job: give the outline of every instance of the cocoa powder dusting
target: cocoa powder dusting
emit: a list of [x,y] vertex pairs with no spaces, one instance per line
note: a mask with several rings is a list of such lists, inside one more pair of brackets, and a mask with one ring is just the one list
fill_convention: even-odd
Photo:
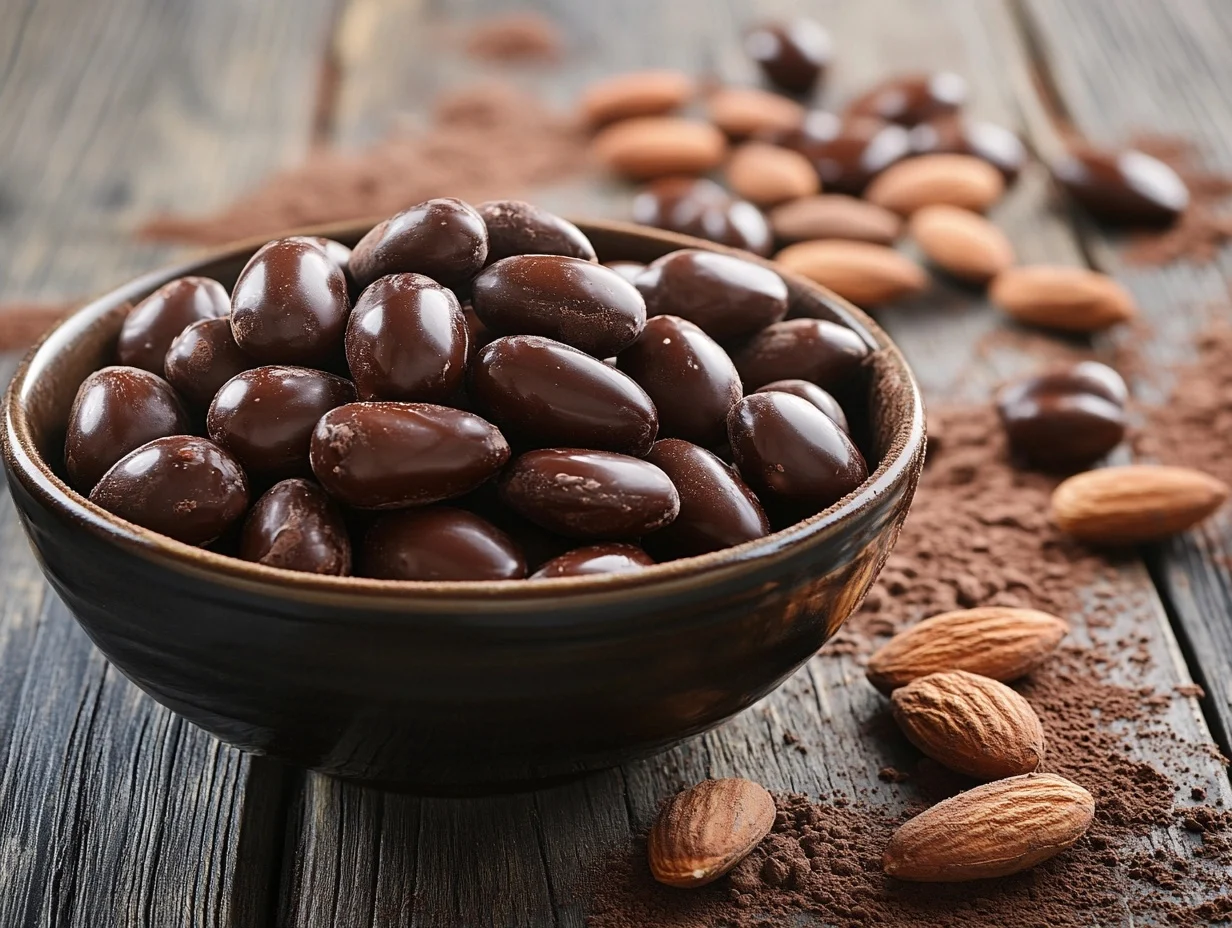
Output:
[[465,49],[469,56],[475,59],[502,63],[549,63],[558,60],[564,52],[564,40],[558,27],[550,20],[539,14],[527,11],[491,17],[472,26],[466,38]]

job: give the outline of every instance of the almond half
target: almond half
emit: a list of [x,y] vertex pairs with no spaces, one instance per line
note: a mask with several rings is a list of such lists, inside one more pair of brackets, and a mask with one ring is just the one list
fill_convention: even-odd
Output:
[[1015,257],[1013,247],[1005,234],[988,220],[976,213],[948,205],[934,205],[920,209],[912,215],[909,225],[910,233],[923,252],[934,265],[960,279],[983,284],[1014,264]]
[[677,887],[697,887],[712,882],[730,871],[768,834],[774,823],[776,811],[772,797],[763,787],[741,777],[704,781],[676,795],[663,807],[649,834],[648,845],[649,866],[655,879],[664,884]]
[[1020,322],[1067,331],[1084,332],[1097,331],[1128,320],[1137,313],[1132,295],[1116,281],[1107,275],[1083,268],[1048,265],[1035,265],[1006,269],[994,279],[990,292],[991,299],[1009,315]]
[[984,212],[999,199],[1004,191],[1005,182],[1000,172],[990,164],[973,156],[958,154],[930,154],[906,159],[893,164],[874,179],[865,192],[867,201],[903,215],[909,215],[926,206],[943,204],[977,212]]
[[1154,465],[1131,465],[1098,469],[1079,474],[1064,481],[1054,491],[1052,497],[1052,516],[1059,529],[1085,542],[1108,545],[1126,545],[1158,540],[1186,530],[1214,513],[1228,499],[1229,489],[1225,483],[1203,472],[1189,468]]
[[889,247],[858,241],[825,240],[802,242],[787,246],[774,257],[780,265],[827,287],[839,295],[860,306],[871,306],[901,297],[922,292],[928,284],[928,276],[922,268],[904,255]]
[[1096,805],[1089,791],[1055,774],[1028,774],[988,783],[946,799],[903,824],[893,835],[883,855],[884,872],[899,879],[928,882],[955,882],[1004,876],[1033,867],[1073,845],[1090,828]]

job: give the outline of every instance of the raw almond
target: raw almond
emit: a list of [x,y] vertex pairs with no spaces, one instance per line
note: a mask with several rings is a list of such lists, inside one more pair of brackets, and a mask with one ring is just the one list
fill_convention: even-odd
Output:
[[933,154],[906,159],[889,167],[872,181],[864,195],[869,201],[903,215],[909,215],[926,206],[942,204],[982,213],[995,203],[1004,192],[1004,178],[998,170],[988,163],[976,157],[958,154]]
[[1203,472],[1188,468],[1153,465],[1132,465],[1087,471],[1065,480],[1054,491],[1052,497],[1052,516],[1060,530],[1083,541],[1109,545],[1125,545],[1158,540],[1186,530],[1215,512],[1228,499],[1229,489],[1225,483]]
[[679,887],[698,887],[714,881],[728,872],[754,849],[772,828],[776,813],[773,799],[763,787],[746,779],[728,778],[705,781],[676,795],[663,807],[649,834],[648,853],[650,868],[655,879],[664,884]]
[[781,95],[755,88],[728,87],[719,89],[709,96],[706,102],[708,115],[712,122],[732,138],[745,138],[761,131],[776,131],[789,130],[800,126],[804,119],[805,111],[802,105]]
[[726,156],[727,144],[724,135],[709,123],[675,117],[641,117],[617,122],[600,131],[592,141],[591,150],[595,157],[612,171],[635,179],[644,179],[675,174],[702,174],[718,166]]
[[686,74],[672,70],[648,70],[617,75],[591,84],[583,93],[579,104],[583,118],[593,127],[620,119],[668,113],[684,104],[694,95],[696,88],[694,80]]
[[1038,716],[1024,698],[1004,684],[990,678],[964,671],[949,671],[927,675],[895,690],[892,695],[892,712],[896,721],[910,741],[926,755],[953,770],[980,779],[991,780],[1032,772],[1038,768],[1044,756],[1044,732]]
[[911,235],[929,260],[943,270],[961,279],[982,284],[1014,264],[1015,257],[1011,242],[1001,230],[979,214],[948,205],[926,206],[912,214],[909,225]]
[[1068,631],[1068,625],[1056,616],[1038,610],[988,606],[945,613],[926,619],[894,636],[870,658],[866,670],[869,681],[882,692],[888,693],[917,679],[937,672],[963,670],[1008,683],[1031,672],[1052,654]]
[[826,239],[838,239],[870,242],[876,244],[891,245],[901,233],[902,221],[897,214],[883,208],[850,196],[835,194],[821,194],[786,202],[774,208],[768,215],[773,231],[778,239],[791,242]]
[[866,242],[833,240],[797,242],[776,254],[775,260],[786,269],[800,274],[827,287],[837,294],[861,306],[871,306],[904,296],[922,292],[928,284],[928,277],[922,268],[905,256],[891,248]]
[[1127,320],[1135,315],[1136,309],[1132,296],[1116,281],[1106,275],[1083,268],[1046,265],[1036,265],[1006,269],[994,279],[990,292],[991,299],[1009,315],[1021,322],[1067,331],[1082,332],[1096,331]]
[[810,162],[798,152],[761,142],[746,142],[735,150],[726,168],[726,176],[729,187],[738,195],[760,206],[767,206],[816,193],[820,186],[820,181]]
[[1094,817],[1095,801],[1085,788],[1054,774],[1027,774],[985,784],[942,801],[904,824],[893,835],[883,855],[884,872],[899,879],[926,882],[955,882],[1004,876],[1033,867],[1073,845],[1088,829]]

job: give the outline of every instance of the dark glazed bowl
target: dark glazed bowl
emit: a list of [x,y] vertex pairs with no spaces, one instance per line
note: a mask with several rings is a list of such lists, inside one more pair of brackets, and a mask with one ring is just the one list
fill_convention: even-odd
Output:
[[[70,489],[59,476],[65,420],[77,387],[87,374],[109,362],[126,308],[171,279],[190,273],[216,278],[229,287],[258,243],[249,243],[203,259],[147,275],[91,303],[59,326],[22,362],[5,399],[4,460],[12,494],[47,578],[103,653],[150,696],[226,742],[335,775],[435,792],[476,792],[562,777],[644,756],[721,723],[777,686],[828,640],[860,601],[885,561],[907,512],[923,461],[925,419],[912,373],[885,333],[856,308],[805,280],[788,275],[794,314],[829,318],[853,328],[875,349],[848,404],[870,426],[858,437],[875,472],[861,488],[821,514],[756,542],[630,574],[534,581],[411,583],[297,574],[245,562],[171,540],[106,513]],[[646,261],[680,247],[728,249],[668,233],[617,223],[582,223],[602,258]],[[353,224],[319,231],[353,245],[368,226]]]

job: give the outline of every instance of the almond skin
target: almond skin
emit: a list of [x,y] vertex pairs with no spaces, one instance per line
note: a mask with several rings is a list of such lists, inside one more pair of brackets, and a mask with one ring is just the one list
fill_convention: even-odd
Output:
[[667,885],[685,888],[701,886],[714,881],[731,870],[768,834],[774,823],[776,811],[772,797],[763,787],[746,779],[728,778],[705,781],[676,795],[663,807],[649,834],[648,857],[651,871],[656,880]]
[[591,142],[591,152],[596,159],[614,172],[636,180],[676,174],[700,174],[712,170],[722,162],[727,152],[726,139],[720,131],[708,123],[676,117],[655,117],[651,116],[624,120],[613,124],[600,131]]
[[775,235],[779,240],[790,242],[825,239],[837,239],[870,242],[875,244],[890,245],[900,236],[903,220],[895,213],[854,197],[837,194],[822,194],[785,202],[771,210],[768,217]]
[[806,112],[802,105],[781,95],[756,88],[725,87],[716,91],[709,96],[706,102],[708,116],[713,123],[729,136],[735,139],[745,138],[761,131],[789,130],[801,126]]
[[1188,468],[1153,465],[1131,465],[1098,469],[1079,474],[1064,481],[1054,491],[1052,497],[1052,518],[1062,531],[1085,542],[1104,545],[1129,545],[1162,539],[1190,528],[1214,513],[1228,498],[1229,488],[1225,483],[1203,472]]
[[953,770],[984,781],[1034,772],[1044,757],[1045,737],[1039,718],[1024,698],[1004,684],[990,678],[964,671],[950,671],[927,675],[895,690],[891,698],[893,716],[908,739],[926,755]]
[[760,206],[767,206],[816,193],[820,188],[820,181],[810,162],[798,152],[761,142],[746,142],[735,150],[726,168],[727,185],[739,196]]
[[694,79],[682,72],[671,70],[647,70],[618,75],[595,82],[583,92],[579,105],[583,119],[593,127],[620,119],[664,114],[673,111],[688,101],[697,92]]
[[1039,666],[1054,652],[1070,627],[1060,618],[1038,610],[990,606],[945,613],[926,619],[896,635],[871,656],[865,669],[870,682],[883,693],[888,693],[917,679],[938,672],[963,670],[1002,682],[1010,682],[1027,674]]
[[926,206],[912,214],[909,225],[910,233],[927,258],[939,268],[962,280],[983,284],[1014,264],[1015,256],[1011,242],[1001,230],[979,214],[948,205]]
[[942,204],[982,213],[1002,197],[1005,184],[1002,174],[989,163],[971,156],[958,154],[932,154],[907,159],[890,166],[872,181],[865,193],[867,201],[907,216],[926,206]]
[[922,292],[928,286],[928,276],[920,266],[892,248],[864,242],[832,240],[797,242],[776,254],[775,260],[787,270],[795,272],[827,287],[839,295],[860,306],[871,306],[901,297]]
[[955,882],[1004,876],[1033,867],[1073,845],[1088,829],[1095,813],[1095,801],[1089,791],[1055,774],[1029,774],[987,783],[943,801],[903,824],[893,835],[883,855],[883,869],[888,875],[904,880],[927,882]]
[[1065,331],[1094,332],[1125,321],[1137,314],[1133,297],[1117,282],[1106,275],[1083,268],[1046,265],[1036,265],[1006,269],[994,279],[989,295],[1008,315],[1021,322]]

